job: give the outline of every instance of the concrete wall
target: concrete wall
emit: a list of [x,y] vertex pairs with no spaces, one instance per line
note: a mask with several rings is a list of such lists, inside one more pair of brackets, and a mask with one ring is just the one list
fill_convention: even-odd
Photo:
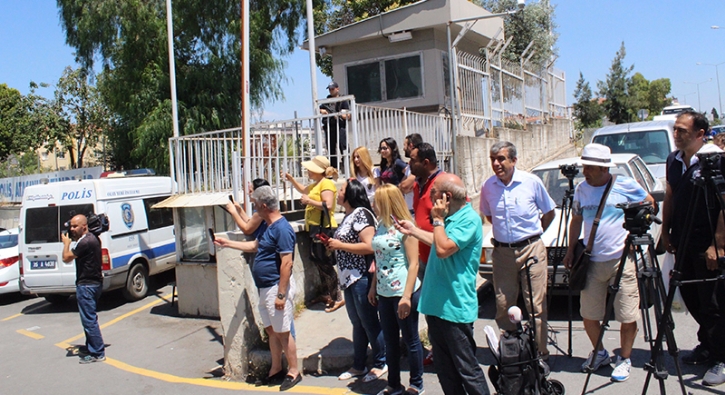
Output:
[[[224,371],[226,377],[236,380],[242,380],[246,378],[249,368],[249,350],[262,345],[262,329],[257,307],[259,300],[257,289],[253,281],[251,272],[252,254],[241,254],[240,251],[229,248],[217,250],[218,298],[218,309],[222,329],[224,349]],[[292,223],[297,235],[297,240],[294,259],[293,274],[297,287],[297,293],[294,300],[296,307],[317,295],[316,290],[320,282],[316,268],[309,258],[309,234],[304,231],[301,223],[297,221]],[[245,240],[245,236],[240,232],[230,232],[225,235],[217,234],[217,237],[227,237],[233,240]]]
[[458,136],[456,140],[456,155],[458,167],[458,174],[466,184],[469,194],[474,195],[480,192],[480,188],[483,182],[493,175],[490,164],[489,155],[490,148],[499,141],[510,141],[516,146],[518,154],[517,168],[528,170],[543,162],[547,161],[558,153],[571,147],[569,136],[569,120],[552,120],[546,125],[527,125],[527,130],[517,130],[501,128],[494,129],[494,138],[481,138],[465,136]]
[[218,277],[217,272],[217,265],[209,263],[198,264],[192,263],[181,263],[176,266],[177,301],[179,315],[186,316],[219,317],[218,289],[217,282]]
[[19,225],[19,221],[20,211],[21,205],[6,205],[0,206],[0,227],[8,229],[16,227]]

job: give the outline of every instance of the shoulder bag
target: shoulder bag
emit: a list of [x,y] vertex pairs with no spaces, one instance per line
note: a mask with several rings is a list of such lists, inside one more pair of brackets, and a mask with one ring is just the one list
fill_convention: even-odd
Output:
[[586,285],[587,275],[591,263],[590,259],[597,228],[606,203],[607,198],[612,186],[617,176],[613,174],[602,196],[592,227],[586,248],[580,238],[576,245],[574,255],[574,263],[570,269],[569,280],[569,288],[573,291],[580,291],[584,289]]
[[311,240],[310,249],[310,253],[312,260],[320,264],[333,266],[336,264],[334,252],[328,251],[323,241],[333,237],[336,229],[331,226],[331,215],[324,200],[322,203],[322,210],[320,220],[320,225],[313,225],[309,227],[309,233]]

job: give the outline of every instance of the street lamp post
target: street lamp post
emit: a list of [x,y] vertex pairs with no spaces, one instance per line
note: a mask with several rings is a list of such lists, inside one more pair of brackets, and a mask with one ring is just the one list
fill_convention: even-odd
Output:
[[[680,95],[684,98],[682,104],[688,104],[687,97],[689,95],[695,94],[698,92],[692,92],[684,94]],[[679,94],[678,97],[680,96]]]
[[718,66],[724,64],[725,64],[725,62],[723,62],[716,64],[702,63],[698,62],[697,65],[699,65],[714,66],[716,70],[716,79],[718,91],[719,107],[719,116],[722,117],[723,108],[722,105],[721,93],[720,88],[719,75]]
[[[447,40],[447,49],[449,70],[449,88],[451,104],[451,118],[453,135],[452,144],[454,173],[456,171],[455,167],[457,162],[455,159],[456,145],[456,136],[458,132],[458,115],[456,111],[458,103],[458,93],[456,77],[457,58],[455,47],[460,40],[473,26],[478,20],[505,16],[514,14],[522,10],[525,5],[525,0],[517,0],[517,9],[506,12],[481,16],[463,18],[449,21],[446,26]],[[451,41],[451,25],[459,22],[472,22],[465,25],[459,33],[455,40]]]
[[698,102],[698,111],[702,111],[702,109],[700,99],[700,90],[699,86],[704,83],[709,82],[713,79],[710,78],[709,79],[701,82],[683,82],[686,84],[692,84],[697,86]]

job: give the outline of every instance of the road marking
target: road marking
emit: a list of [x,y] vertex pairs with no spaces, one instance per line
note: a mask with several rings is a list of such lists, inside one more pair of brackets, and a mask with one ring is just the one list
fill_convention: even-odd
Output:
[[49,303],[44,303],[39,306],[37,306],[24,312],[19,313],[5,318],[1,320],[0,321],[7,321],[32,312],[49,305]]
[[[188,378],[176,376],[133,366],[127,364],[111,358],[107,357],[105,362],[114,367],[129,372],[171,383],[189,384],[206,387],[235,390],[242,390],[258,392],[279,392],[279,387],[257,387],[251,384],[240,382],[224,381],[205,378]],[[330,395],[342,395],[350,393],[348,388],[330,388],[322,387],[297,385],[291,392],[296,393]]]
[[[205,387],[236,390],[241,390],[257,392],[279,392],[279,387],[257,387],[248,383],[216,380],[208,378],[186,378],[142,368],[130,365],[112,358],[106,357],[105,363],[118,369],[128,372],[171,383],[188,384]],[[291,392],[296,393],[327,395],[341,395],[350,394],[350,390],[346,388],[334,388],[296,385]],[[154,301],[116,318],[100,326],[101,328],[105,328],[142,311],[150,308],[165,301],[169,301],[171,294],[167,294]],[[55,344],[55,345],[63,349],[72,348],[71,343],[83,337],[84,333]],[[31,337],[40,336],[31,332],[23,333]]]
[[[122,320],[161,303],[165,301],[169,301],[171,294],[167,294],[162,296],[158,299],[143,306],[117,317],[112,320],[100,325],[100,329],[103,329],[117,323]],[[65,349],[71,346],[70,342],[71,343],[84,337],[86,335],[83,333],[65,340],[56,344],[59,347]]]
[[44,336],[37,333],[33,332],[23,329],[16,330],[17,333],[27,336],[34,339],[39,340],[44,338]]

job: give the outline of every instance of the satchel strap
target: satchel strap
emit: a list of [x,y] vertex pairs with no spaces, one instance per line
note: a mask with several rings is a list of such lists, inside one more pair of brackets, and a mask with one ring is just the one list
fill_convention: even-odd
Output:
[[604,207],[606,206],[606,201],[609,193],[614,183],[617,176],[616,175],[612,175],[603,194],[602,198],[601,198],[596,216],[593,222],[592,228],[590,232],[590,236],[586,248],[586,253],[591,254],[593,247],[594,240]]

